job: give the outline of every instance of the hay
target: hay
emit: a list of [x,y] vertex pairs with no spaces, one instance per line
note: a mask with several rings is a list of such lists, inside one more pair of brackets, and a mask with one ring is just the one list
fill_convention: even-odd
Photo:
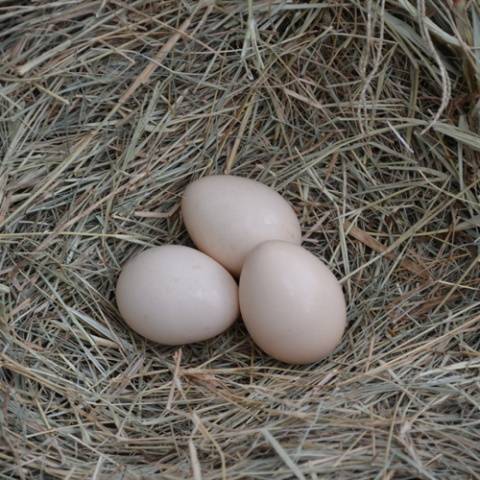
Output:
[[[480,479],[480,418],[479,173],[480,12],[477,1],[346,0],[315,3],[218,1],[213,2],[118,0],[0,2],[0,224],[1,406],[0,479],[324,479]],[[142,248],[174,242],[189,243],[177,206],[185,185],[201,175],[226,172],[258,179],[280,191],[294,206],[304,228],[305,246],[329,264],[343,283],[349,306],[349,328],[337,353],[324,361],[300,368],[275,362],[254,347],[240,321],[229,332],[205,343],[174,349],[148,343],[125,327],[119,317],[112,292],[121,264]]]

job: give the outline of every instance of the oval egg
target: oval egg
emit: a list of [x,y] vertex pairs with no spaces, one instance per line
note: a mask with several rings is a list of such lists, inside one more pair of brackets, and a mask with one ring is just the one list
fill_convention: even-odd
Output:
[[235,275],[239,275],[246,256],[256,245],[268,240],[283,240],[297,244],[301,244],[301,229],[294,211],[287,201],[275,191],[260,182],[240,177],[228,175],[204,177],[190,184],[186,189],[182,202],[182,212],[185,225],[193,241],[198,248],[216,260]]
[[332,352],[341,340],[346,324],[346,304],[341,286],[327,266],[304,248],[290,243],[279,241],[270,241],[261,244],[248,255],[241,274],[239,292],[241,313],[246,327],[256,344],[264,351],[276,359],[289,363],[300,364],[315,362]]
[[228,328],[238,316],[238,287],[231,275],[219,264],[201,252],[188,247],[173,245],[149,248],[136,256],[123,267],[117,283],[116,292],[117,304],[121,315],[131,328],[146,338],[165,345],[177,345],[201,341],[215,336]]

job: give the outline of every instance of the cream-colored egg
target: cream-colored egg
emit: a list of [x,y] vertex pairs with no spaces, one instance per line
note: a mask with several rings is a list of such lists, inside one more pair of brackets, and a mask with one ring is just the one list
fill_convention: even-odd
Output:
[[241,314],[248,331],[257,345],[268,354],[277,359],[288,363],[301,364],[317,361],[331,353],[340,342],[346,325],[346,305],[341,286],[327,266],[307,250],[297,245],[280,241],[269,241],[257,246],[247,257],[241,274],[239,293]]
[[301,244],[301,229],[297,218],[292,208],[286,200],[276,192],[260,182],[240,177],[228,175],[204,177],[190,184],[185,191],[182,203],[182,214],[187,229],[192,239],[198,248],[219,262],[235,275],[239,274],[246,255],[257,245],[268,240],[282,240]]
[[239,315],[238,304],[238,287],[231,275],[218,263],[198,250],[183,246],[169,245],[147,249],[136,256],[124,266],[119,277],[116,290],[117,303],[121,314],[125,321],[133,330],[147,338],[162,344],[177,345],[201,341],[215,336],[228,328]]

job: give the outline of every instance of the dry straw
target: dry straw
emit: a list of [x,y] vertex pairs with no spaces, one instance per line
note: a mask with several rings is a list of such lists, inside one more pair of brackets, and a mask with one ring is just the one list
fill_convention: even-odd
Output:
[[[480,174],[480,10],[477,0],[356,0],[312,2],[149,0],[0,1],[0,303],[1,337],[0,479],[138,480],[143,479],[480,479],[480,299],[479,290]],[[249,340],[241,323],[212,341],[176,349],[151,344],[130,331],[119,318],[113,295],[116,276],[124,260],[147,246],[188,241],[177,207],[186,183],[205,174],[227,172],[260,180],[278,190],[293,204],[304,228],[304,245],[328,263],[342,281],[349,304],[349,330],[335,355],[314,365],[299,367],[283,365],[263,355]]]

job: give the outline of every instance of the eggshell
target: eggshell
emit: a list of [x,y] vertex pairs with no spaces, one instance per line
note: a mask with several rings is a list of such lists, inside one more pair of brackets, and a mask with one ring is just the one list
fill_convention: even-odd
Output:
[[276,192],[260,182],[240,177],[228,175],[204,177],[190,184],[185,191],[182,203],[182,214],[188,232],[197,247],[219,262],[235,275],[239,274],[246,255],[257,245],[267,240],[282,240],[301,244],[301,229],[297,218],[292,208],[286,200]]
[[168,245],[148,249],[136,256],[124,266],[119,277],[116,290],[117,303],[121,314],[127,324],[138,333],[151,340],[168,345],[177,345],[201,341],[217,335],[229,327],[239,315],[238,304],[238,288],[234,279],[222,266],[206,255],[192,248],[174,245]]
[[248,255],[241,274],[239,292],[241,313],[245,324],[252,338],[259,347],[274,358],[289,363],[300,364],[318,361],[333,351],[341,340],[346,324],[346,305],[341,286],[327,266],[312,254],[300,246],[280,241],[270,241],[261,244]]

